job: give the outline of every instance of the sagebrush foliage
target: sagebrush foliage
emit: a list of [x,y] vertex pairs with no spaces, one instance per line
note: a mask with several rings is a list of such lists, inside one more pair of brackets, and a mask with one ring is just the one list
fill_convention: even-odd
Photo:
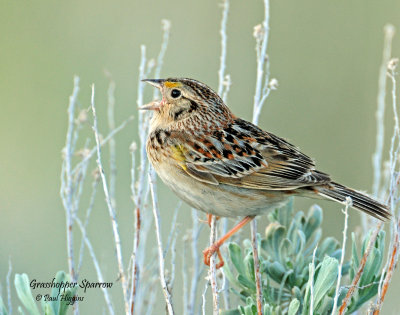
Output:
[[[323,217],[321,208],[316,205],[312,206],[306,215],[301,211],[294,213],[292,200],[285,207],[275,210],[269,214],[270,223],[266,228],[264,237],[259,237],[258,242],[260,261],[260,269],[262,277],[263,309],[265,315],[296,314],[309,314],[312,306],[312,314],[332,314],[339,264],[342,252],[340,243],[333,237],[321,238],[322,233],[321,226]],[[252,248],[250,240],[245,240],[242,247],[235,243],[230,243],[228,248],[229,254],[228,262],[224,268],[224,272],[232,286],[231,291],[239,297],[242,302],[236,309],[226,310],[220,313],[226,315],[246,314],[257,314],[256,299],[256,284],[255,280]],[[354,296],[347,311],[348,315],[357,310],[366,302],[376,295],[380,276],[380,269],[383,257],[385,232],[381,231],[370,255],[359,283],[360,288]],[[348,290],[343,284],[345,282],[350,284],[358,269],[360,259],[357,249],[355,236],[352,234],[352,251],[350,260],[345,262],[342,267],[342,280],[337,303],[339,307]],[[361,257],[368,243],[370,234],[364,238],[361,253]],[[313,288],[313,300],[311,303],[311,284]],[[310,277],[314,265],[314,277]]]

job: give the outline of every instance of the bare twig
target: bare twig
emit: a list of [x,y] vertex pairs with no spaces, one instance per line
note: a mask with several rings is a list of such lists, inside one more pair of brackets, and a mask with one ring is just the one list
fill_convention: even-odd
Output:
[[[384,280],[381,292],[379,297],[378,302],[373,313],[374,315],[378,315],[382,306],[391,278],[392,278],[395,266],[398,259],[399,234],[397,232],[395,239],[392,249],[390,257],[390,262],[389,267],[387,271],[386,276]],[[400,220],[398,223],[400,227]]]
[[[146,142],[148,131],[150,118],[150,114],[143,111],[139,111],[139,116],[138,129],[140,141],[140,146],[139,150],[140,158],[140,166],[138,182],[138,188],[135,190],[135,181],[134,165],[135,157],[132,152],[132,168],[131,172],[132,176],[131,187],[133,198],[135,202],[135,224],[136,228],[135,232],[133,248],[133,265],[131,279],[131,292],[129,302],[132,314],[136,313],[135,306],[135,302],[137,283],[139,278],[138,271],[142,263],[138,261],[138,257],[143,252],[139,252],[139,241],[143,240],[145,242],[144,236],[148,230],[144,231],[141,237],[141,210],[147,197],[147,193],[144,188],[149,187],[148,182],[152,179],[145,177],[149,170],[146,154]],[[143,93],[144,85],[142,81],[145,77],[149,75],[154,66],[154,60],[150,60],[146,66],[146,47],[141,45],[141,59],[139,69],[139,76],[137,104],[139,107],[143,105]],[[168,44],[170,29],[170,22],[167,20],[162,20],[163,38],[154,74],[157,79],[160,75],[165,54]],[[165,254],[163,254],[163,266],[161,271],[164,277],[161,281],[170,314],[173,314],[172,302],[165,278],[164,263]],[[158,97],[158,90],[154,88],[153,100]],[[173,253],[172,262],[172,267],[175,268],[174,263],[175,258]],[[150,187],[152,191],[153,196],[153,187]],[[159,225],[158,221],[155,226]],[[174,232],[171,236],[176,235]],[[153,212],[155,211],[153,206]],[[159,245],[162,246],[161,242]],[[169,241],[167,247],[169,246]]]
[[[116,207],[115,193],[116,187],[116,176],[117,172],[116,161],[116,148],[115,139],[111,138],[109,142],[109,149],[110,157],[109,161],[110,169],[110,174],[109,189],[111,201],[114,208]],[[108,99],[107,114],[109,130],[111,131],[115,129],[115,121],[114,117],[115,99],[114,95],[115,87],[115,83],[112,79],[110,74],[110,81],[108,89]]]
[[263,300],[262,291],[262,284],[261,279],[260,266],[258,254],[257,228],[257,222],[256,220],[252,220],[251,225],[251,233],[253,252],[254,265],[255,275],[256,287],[257,305],[257,309],[258,315],[262,315],[263,314],[262,305],[262,298]]
[[[73,207],[74,211],[73,215],[75,216],[76,215],[79,208],[79,205],[84,188],[84,184],[88,170],[89,162],[88,160],[86,163],[82,164],[82,166],[79,170],[74,176],[74,181],[75,187],[73,197]],[[87,148],[89,144],[90,140],[91,139],[87,139],[85,145],[83,149],[76,153],[76,155],[79,154],[84,157],[86,153],[87,155],[88,150]],[[75,276],[78,278],[78,275]]]
[[182,202],[180,201],[178,201],[177,205],[175,208],[171,223],[170,232],[168,236],[165,248],[163,252],[164,258],[165,258],[170,247],[172,248],[173,247],[172,244],[174,242],[174,238],[176,238],[176,225],[178,212],[182,204]]
[[[135,203],[135,214],[134,212],[135,222],[134,224],[135,228],[132,254],[133,258],[132,263],[133,265],[131,277],[131,290],[129,303],[131,314],[135,314],[135,304],[136,290],[139,279],[138,267],[138,251],[140,242],[141,224],[141,211],[144,188],[146,185],[146,179],[145,172],[147,168],[147,160],[145,148],[147,130],[143,125],[143,119],[145,114],[141,110],[139,113],[139,120],[138,129],[140,140],[140,166],[139,173],[138,188],[135,190],[135,169],[136,165],[135,161],[136,147],[135,143],[131,144],[130,148],[132,161],[131,172],[131,189],[132,197]],[[139,69],[138,88],[137,105],[142,107],[143,101],[143,90],[144,88],[142,80],[144,78],[146,59],[146,48],[142,44],[141,49],[141,56]]]
[[175,277],[176,261],[176,241],[179,233],[179,229],[175,229],[174,227],[175,233],[174,231],[171,243],[171,269],[168,286],[171,288],[171,293],[174,286]]
[[95,135],[97,152],[97,163],[102,181],[103,185],[103,189],[106,199],[106,201],[111,221],[114,239],[116,250],[117,260],[119,272],[119,277],[121,280],[122,287],[126,314],[129,314],[129,309],[127,291],[128,290],[127,281],[125,274],[121,246],[121,242],[119,233],[118,224],[116,218],[116,214],[112,204],[105,175],[103,165],[102,166],[100,143],[99,134],[97,124],[97,119],[94,102],[94,98],[95,92],[94,85],[92,85],[91,107],[93,115],[93,130]]
[[[75,217],[74,219],[80,229],[84,243],[85,243],[91,257],[97,276],[98,281],[102,283],[104,282],[104,278],[101,271],[100,266],[93,249],[92,245],[87,236],[85,226],[78,217]],[[102,287],[101,289],[103,293],[106,304],[108,308],[109,314],[113,315],[114,314],[115,314],[110,296],[109,295],[107,289]]]
[[[129,304],[130,306],[131,314],[134,314],[134,310],[135,310],[134,306],[135,302],[136,290],[139,275],[138,272],[138,266],[137,257],[140,240],[141,222],[140,209],[137,205],[135,208],[135,229],[132,256],[133,254],[132,265],[131,286],[131,291]],[[135,178],[134,174],[135,164],[135,152],[134,147],[131,146],[132,167],[131,168],[131,189],[133,198],[135,197],[134,178]]]
[[[83,225],[85,231],[94,205],[96,193],[97,193],[97,188],[98,182],[97,178],[95,178],[92,184],[92,193],[91,193],[89,205],[86,212],[86,216],[85,221]],[[82,238],[81,243],[81,245],[79,253],[79,258],[77,270],[77,275],[78,277],[83,261],[84,247],[85,241],[84,243],[84,238]],[[73,217],[77,219],[77,216]]]
[[224,87],[224,90],[222,95],[222,99],[225,104],[227,100],[227,96],[229,92],[231,84],[231,78],[229,74],[227,74],[223,83]]
[[[395,219],[396,198],[396,195],[398,183],[395,168],[398,161],[398,155],[400,135],[399,121],[396,102],[397,98],[396,91],[396,85],[395,70],[399,59],[392,59],[388,64],[388,74],[392,82],[392,102],[394,118],[395,122],[390,151],[390,186],[389,197],[392,214]],[[392,221],[390,251],[391,253],[385,266],[386,274],[382,273],[382,277],[380,283],[377,302],[373,314],[376,315],[380,313],[381,308],[396,265],[398,260],[399,250],[399,236],[400,220],[397,221],[394,219]],[[395,153],[395,144],[397,138],[398,147]]]
[[[254,32],[254,36],[256,39],[257,65],[256,89],[255,90],[253,112],[253,123],[256,124],[258,123],[259,115],[266,97],[263,96],[266,94],[269,79],[269,75],[268,70],[264,79],[265,63],[267,57],[266,53],[268,44],[269,34],[269,0],[264,0],[264,20],[262,24],[255,27]],[[264,81],[264,89],[262,87]]]
[[337,302],[339,297],[340,291],[340,284],[342,276],[342,271],[344,260],[346,244],[347,239],[348,219],[348,209],[352,202],[351,198],[347,197],[344,211],[342,210],[345,216],[344,222],[343,235],[342,247],[341,256],[340,262],[338,268],[338,275],[336,288],[333,305],[332,315],[335,315],[337,311]]
[[[222,15],[220,27],[221,45],[220,64],[218,72],[218,93],[222,98],[225,103],[227,98],[229,90],[231,84],[229,75],[225,75],[226,64],[227,48],[227,26],[228,16],[229,10],[230,0],[222,0]],[[223,277],[222,292],[222,296],[224,300],[225,308],[229,308],[229,294],[229,284],[226,276]],[[223,236],[226,232],[227,222],[227,218],[222,218],[220,223],[223,227],[222,234]],[[210,232],[216,234],[216,230]],[[215,227],[217,229],[217,223]]]
[[73,153],[72,150],[72,137],[74,130],[75,109],[79,90],[79,77],[75,76],[74,79],[74,86],[72,94],[69,99],[68,116],[68,127],[65,147],[63,151],[64,155],[64,159],[62,164],[61,181],[61,186],[60,193],[66,214],[66,225],[67,243],[68,263],[69,273],[74,281],[75,279],[75,265],[74,260],[73,237],[72,227],[73,225],[73,221],[72,217],[74,212],[72,199],[73,195],[72,160]]
[[165,299],[166,303],[166,307],[170,315],[174,314],[172,299],[169,289],[166,282],[165,275],[165,263],[162,245],[161,233],[160,220],[158,205],[157,191],[156,184],[156,177],[155,173],[153,169],[150,170],[149,180],[153,205],[153,213],[155,222],[158,252],[159,268],[160,280]]
[[[213,302],[213,313],[214,315],[218,315],[219,313],[219,299],[218,286],[216,276],[216,253],[215,253],[211,256],[210,261],[210,266],[208,275],[212,290]],[[216,242],[217,236],[216,230],[217,221],[215,216],[213,214],[211,221],[210,243],[210,246]]]
[[8,314],[11,315],[12,313],[11,293],[11,280],[10,282],[12,271],[12,267],[11,258],[9,258],[9,266],[6,278],[7,296],[8,310]]
[[223,0],[222,3],[222,15],[220,31],[221,39],[221,48],[220,63],[220,67],[218,73],[219,82],[218,87],[218,94],[221,95],[223,94],[224,86],[225,70],[226,66],[227,44],[227,34],[226,32],[228,16],[229,8],[229,0]]
[[316,246],[313,252],[311,267],[311,271],[309,276],[310,286],[310,315],[313,315],[314,303],[314,284],[315,266],[315,259],[316,251],[318,246]]
[[193,314],[195,311],[196,294],[198,289],[198,284],[201,272],[200,266],[201,262],[199,258],[197,246],[198,240],[200,233],[201,228],[199,226],[197,210],[192,209],[192,219],[193,225],[191,233],[191,238],[192,260],[193,270],[191,286],[190,295],[190,301],[188,307],[188,314]]
[[182,265],[182,273],[183,293],[183,310],[182,314],[193,314],[193,311],[190,311],[188,292],[188,270],[187,255],[187,251],[188,243],[191,241],[188,235],[185,235],[183,241]]
[[206,309],[205,311],[206,303],[206,293],[208,289],[209,285],[209,283],[211,282],[207,281],[204,288],[202,295],[202,315],[206,315]]
[[[376,114],[377,124],[376,143],[376,147],[375,152],[373,156],[373,167],[374,171],[373,188],[373,193],[375,196],[379,196],[381,181],[381,170],[382,156],[384,141],[384,124],[385,102],[386,91],[387,71],[387,65],[389,61],[391,55],[391,51],[392,41],[394,34],[394,27],[391,25],[386,25],[384,31],[385,36],[384,37],[383,60],[379,72],[379,77],[377,103],[378,104]],[[368,226],[364,226],[364,230],[368,230]]]
[[348,304],[357,287],[362,274],[369,255],[373,246],[374,246],[377,237],[382,226],[382,222],[379,222],[376,227],[372,235],[371,236],[366,249],[360,262],[360,264],[357,272],[352,282],[352,284],[350,288],[342,302],[342,304],[339,310],[339,315],[341,315],[345,313]]
[[[254,97],[253,114],[253,118],[252,122],[257,125],[259,118],[264,103],[269,94],[269,90],[267,87],[269,76],[268,61],[267,64],[267,71],[264,79],[264,72],[266,56],[266,52],[268,44],[269,32],[269,0],[264,0],[264,20],[262,25],[256,26],[254,32],[254,36],[256,39],[257,65],[257,69],[256,88]],[[257,310],[259,315],[262,315],[262,298],[263,300],[261,285],[261,276],[259,264],[257,237],[257,224],[255,219],[251,223],[252,244],[253,250],[254,265],[256,284]],[[262,86],[264,80],[264,89],[261,88]]]
[[[161,47],[159,54],[157,58],[157,63],[154,74],[155,74],[155,78],[159,78],[160,76],[163,63],[166,50],[168,46],[170,31],[171,25],[171,21],[165,19],[160,22],[162,23],[163,37]],[[153,99],[156,99],[158,94],[158,89],[154,89]]]

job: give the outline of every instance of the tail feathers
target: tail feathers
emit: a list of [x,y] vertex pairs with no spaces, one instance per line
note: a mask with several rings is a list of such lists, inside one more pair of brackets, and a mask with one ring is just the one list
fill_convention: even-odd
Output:
[[319,195],[335,201],[337,202],[344,203],[346,202],[346,198],[349,197],[352,199],[352,207],[362,211],[380,220],[385,221],[390,219],[391,215],[388,206],[381,203],[361,193],[336,183],[332,182],[328,184],[323,186],[313,187],[318,190]]

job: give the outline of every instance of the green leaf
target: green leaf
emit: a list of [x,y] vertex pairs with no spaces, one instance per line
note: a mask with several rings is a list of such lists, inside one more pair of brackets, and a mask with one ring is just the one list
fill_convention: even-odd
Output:
[[317,205],[313,205],[310,209],[307,216],[307,221],[303,229],[307,239],[318,229],[321,224],[323,217],[322,209]]
[[[57,298],[56,301],[50,301],[49,303],[52,309],[54,314],[58,315],[59,314],[60,306],[60,298]],[[66,280],[66,276],[65,272],[61,271],[58,271],[55,278],[55,283],[65,282]],[[61,297],[62,290],[61,292],[58,288],[52,288],[51,292],[51,296],[54,297],[58,296],[60,294]]]
[[266,252],[264,253],[274,260],[278,260],[279,258],[279,251],[280,245],[283,240],[286,236],[286,228],[278,223],[279,222],[273,222],[267,226],[266,231],[265,233],[266,237],[261,244],[262,249]]
[[[352,240],[352,257],[353,271],[357,272],[356,271],[355,268],[358,268],[359,264],[359,259],[357,251],[357,245],[355,237],[355,233],[354,232],[351,234]],[[354,274],[351,278],[351,281],[354,277]]]
[[280,283],[286,271],[285,268],[278,262],[277,261],[270,263],[271,262],[267,262],[266,272],[270,275],[270,277],[278,283]]
[[[67,314],[67,310],[68,308],[71,304],[72,303],[68,301],[69,299],[74,297],[76,293],[77,289],[76,285],[75,287],[71,289],[71,288],[66,289],[64,293],[64,298],[60,303],[60,307],[58,315],[63,315]],[[64,272],[64,277],[65,281],[71,282],[72,280],[69,274],[66,275]]]
[[374,281],[379,272],[380,267],[382,260],[382,256],[380,250],[376,248],[372,248],[370,252],[370,254],[365,265],[364,270],[361,277],[359,286],[360,285],[361,286],[367,285]]
[[323,240],[323,241],[318,248],[316,255],[318,258],[322,260],[325,255],[332,256],[332,254],[336,251],[339,246],[339,244],[337,240],[332,237],[327,237],[327,238]]
[[298,310],[300,306],[300,303],[298,299],[293,299],[295,300],[292,300],[289,306],[288,311],[288,315],[296,315]]
[[243,277],[246,273],[246,269],[245,266],[243,262],[243,258],[242,251],[240,247],[240,246],[233,242],[229,244],[228,248],[230,257],[233,264],[237,270],[239,274],[243,275]]
[[32,295],[30,288],[30,284],[28,276],[25,274],[16,274],[15,277],[14,282],[16,289],[18,297],[23,305],[31,315],[40,315],[39,311],[35,302]]
[[256,286],[254,282],[253,282],[245,276],[239,274],[237,280],[238,278],[239,283],[244,286],[244,287],[254,291],[255,289],[256,291]]
[[337,278],[338,270],[338,264],[339,264],[337,260],[326,255],[320,266],[320,269],[314,285],[314,310],[325,296],[335,282]]
[[255,280],[254,261],[252,252],[249,252],[244,259],[244,263],[246,267],[246,274],[247,278],[251,281],[255,281]]
[[240,285],[235,276],[234,276],[230,267],[230,264],[224,264],[223,268],[224,274],[227,278],[231,284],[238,286]]
[[42,304],[42,308],[43,310],[45,315],[56,315],[58,314],[55,314],[53,308],[51,306],[51,302],[45,302]]

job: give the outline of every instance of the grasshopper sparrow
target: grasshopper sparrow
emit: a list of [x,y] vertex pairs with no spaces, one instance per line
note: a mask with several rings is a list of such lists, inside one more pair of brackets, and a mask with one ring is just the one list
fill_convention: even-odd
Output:
[[[196,80],[185,78],[171,78],[167,79],[149,79],[144,81],[158,88],[162,95],[162,100],[141,107],[140,109],[154,111],[146,148],[149,159],[160,178],[184,201],[191,206],[206,213],[222,217],[245,217],[240,223],[218,241],[203,252],[205,263],[208,264],[212,254],[218,251],[224,241],[256,216],[264,214],[270,210],[281,206],[293,195],[329,199],[343,204],[347,197],[351,197],[353,207],[381,220],[389,219],[390,215],[387,206],[361,193],[332,181],[329,175],[315,169],[314,161],[285,140],[261,129],[255,125],[234,115],[217,94],[206,85]],[[220,255],[220,261],[218,268],[224,263]]]

